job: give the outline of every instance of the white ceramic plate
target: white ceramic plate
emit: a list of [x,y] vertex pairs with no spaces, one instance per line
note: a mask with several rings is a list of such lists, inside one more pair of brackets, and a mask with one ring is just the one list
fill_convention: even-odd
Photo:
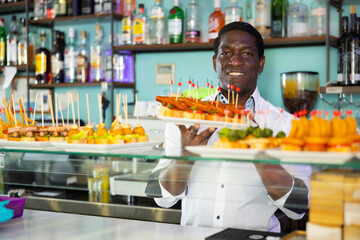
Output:
[[162,141],[150,141],[148,142],[131,143],[121,144],[70,144],[66,142],[53,142],[52,145],[62,149],[66,152],[71,152],[104,153],[123,152],[130,151],[134,151],[134,150],[138,151],[147,150],[157,145],[158,144],[162,143]]
[[262,150],[255,149],[251,149],[229,148],[215,148],[211,146],[187,146],[186,149],[187,150],[193,153],[198,154],[202,157],[216,158],[227,159],[234,159],[251,160],[256,159],[257,155],[263,152]]
[[352,153],[345,153],[323,152],[301,151],[282,151],[279,149],[270,149],[265,151],[265,154],[271,157],[279,159],[281,161],[287,162],[304,163],[310,163],[333,164],[342,164],[349,160],[356,155]]
[[36,141],[32,142],[14,141],[1,141],[0,143],[0,147],[3,147],[7,149],[14,149],[33,150],[45,150],[52,146],[53,145],[49,142],[38,142]]
[[[193,125],[197,123],[205,127],[210,127],[225,128],[223,127],[240,129],[248,126],[247,125],[238,123],[224,122],[216,121],[202,120],[194,119],[180,118],[161,116],[160,113],[160,108],[158,105],[155,109],[156,115],[158,119],[168,122],[181,125]],[[254,127],[258,127],[256,123],[250,120],[250,126]]]

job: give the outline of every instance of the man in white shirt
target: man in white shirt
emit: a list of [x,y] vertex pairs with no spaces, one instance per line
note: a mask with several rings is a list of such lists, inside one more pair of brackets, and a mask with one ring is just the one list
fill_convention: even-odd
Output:
[[[151,175],[146,191],[148,195],[154,197],[157,204],[163,207],[172,207],[179,199],[183,199],[181,225],[203,226],[224,228],[231,227],[279,232],[280,226],[278,219],[273,215],[279,207],[289,218],[300,219],[308,207],[309,185],[311,170],[308,166],[289,166],[228,161],[192,161],[161,159]],[[265,62],[263,41],[259,32],[250,25],[242,22],[235,22],[224,26],[214,44],[213,66],[218,75],[220,89],[219,100],[227,104],[228,94],[228,85],[231,84],[240,89],[238,103],[254,113],[254,119],[257,124],[261,121],[255,111],[260,110],[269,111],[265,127],[273,130],[275,134],[281,130],[288,134],[291,127],[291,122],[294,117],[288,113],[280,114],[280,109],[272,105],[261,97],[256,87],[258,74],[262,72]],[[181,152],[187,154],[183,147],[194,145],[212,145],[219,138],[215,128],[204,129],[197,125],[188,127],[167,124],[165,131],[165,148],[167,155],[175,156]],[[205,100],[216,100],[216,93]]]

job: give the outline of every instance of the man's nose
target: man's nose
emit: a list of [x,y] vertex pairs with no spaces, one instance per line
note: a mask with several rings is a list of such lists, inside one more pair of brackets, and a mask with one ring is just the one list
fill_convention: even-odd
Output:
[[231,59],[231,64],[234,66],[238,66],[242,64],[243,64],[243,59],[241,54],[239,53],[237,53],[233,55]]

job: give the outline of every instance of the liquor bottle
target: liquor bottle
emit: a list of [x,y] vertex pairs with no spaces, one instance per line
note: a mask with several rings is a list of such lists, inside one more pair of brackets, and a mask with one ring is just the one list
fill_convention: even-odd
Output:
[[247,0],[246,3],[246,22],[250,24],[254,27],[255,27],[255,1],[251,0]]
[[161,5],[161,0],[155,0],[155,4],[152,6],[151,11],[150,32],[150,40],[151,44],[166,44],[166,30],[165,21],[164,19],[165,15],[163,7]]
[[54,0],[44,0],[46,5],[47,5],[46,14],[46,18],[52,19],[55,18],[54,2]]
[[10,27],[10,31],[8,35],[7,34],[6,47],[7,65],[17,65],[18,61],[17,60],[17,52],[18,36],[17,27],[16,16],[12,16],[12,19]]
[[[350,8],[350,13],[351,25],[349,34],[346,36],[345,45],[347,56],[348,57],[347,68],[350,84],[355,85],[360,84],[360,71],[359,67],[360,47],[360,42],[359,37],[360,37],[357,33],[356,25],[357,19],[355,7],[355,5],[351,5]],[[346,86],[346,82],[344,82],[345,84]]]
[[114,3],[114,12],[121,15],[124,13],[124,0],[115,0]]
[[81,13],[84,15],[93,14],[94,12],[94,0],[81,0]]
[[103,13],[110,13],[111,11],[111,2],[113,1],[109,0],[103,0]]
[[238,6],[237,5],[237,0],[230,0],[231,4],[229,7],[225,8],[225,25],[231,23],[231,22],[242,21],[242,8]]
[[288,37],[292,37],[309,36],[308,25],[308,9],[307,5],[303,4],[302,0],[294,0],[294,3],[289,6],[288,9]]
[[112,69],[112,64],[113,64],[111,56],[112,54],[111,39],[111,35],[108,35],[108,43],[105,49],[105,80],[106,82],[110,82],[112,81],[112,77],[111,73]]
[[6,63],[6,36],[4,24],[4,19],[2,18],[0,18],[0,66],[4,66]]
[[314,0],[311,5],[311,11],[310,30],[310,35],[313,36],[320,36],[325,35],[326,31],[326,0]]
[[67,14],[70,16],[76,16],[81,15],[81,0],[68,0],[67,9]]
[[89,53],[88,48],[86,42],[86,31],[81,31],[81,45],[79,46],[77,58],[77,82],[79,82],[84,83],[89,82],[89,74],[90,66],[89,57]]
[[31,37],[29,35],[29,46],[27,49],[26,35],[27,37],[26,22],[25,18],[21,18],[20,23],[21,21],[22,27],[22,34],[20,38],[19,37],[18,49],[17,54],[18,52],[18,65],[26,65],[28,62],[29,59],[29,66],[33,67],[34,63],[35,47]]
[[47,8],[47,4],[46,0],[34,0],[34,19],[37,20],[46,18]]
[[185,38],[187,43],[193,43],[200,42],[201,33],[199,25],[198,4],[197,6],[196,0],[191,0],[186,9],[186,27]]
[[55,31],[55,39],[53,43],[53,49],[51,57],[51,65],[53,82],[58,83],[64,83],[65,79],[64,64],[64,53],[61,48],[61,38],[60,33],[59,31]]
[[257,0],[256,2],[255,15],[255,19],[256,19],[255,23],[255,27],[260,33],[264,39],[266,39],[270,38],[271,28],[271,0]]
[[133,18],[132,11],[132,4],[131,0],[126,0],[124,15],[122,19],[122,44],[132,44],[132,22]]
[[184,13],[182,9],[180,8],[179,4],[179,0],[173,0],[173,8],[170,10],[168,18],[168,32],[169,42],[170,44],[177,43],[183,43],[184,30],[183,25],[184,17]]
[[337,77],[337,85],[345,85],[345,82],[347,82],[346,86],[347,84],[348,86],[350,82],[347,76],[347,59],[345,43],[346,37],[348,33],[348,18],[349,17],[346,16],[342,17],[341,27],[342,33],[338,41],[337,48]]
[[123,55],[118,54],[114,55],[114,82],[122,82],[124,78],[124,74],[125,66],[124,60],[125,56]]
[[91,63],[90,70],[90,74],[91,82],[102,81],[103,81],[105,77],[105,72],[104,74],[105,68],[104,54],[105,48],[102,40],[103,32],[99,24],[96,24],[95,29],[95,41],[91,44],[90,57],[90,65]]
[[210,15],[209,20],[209,41],[212,42],[213,42],[218,35],[218,33],[223,26],[224,28],[225,22],[225,17],[220,8],[220,0],[214,0],[214,12]]
[[66,16],[67,14],[67,0],[54,0],[54,15],[55,17],[62,16]]
[[133,38],[134,44],[146,44],[147,38],[148,40],[147,27],[147,19],[144,8],[144,4],[139,4],[138,14],[136,14],[133,23]]
[[72,83],[76,82],[77,78],[77,48],[75,44],[75,32],[74,28],[70,27],[68,32],[69,36],[69,43],[66,45],[65,50],[65,83]]
[[288,1],[286,0],[272,0],[271,5],[271,37],[274,38],[285,38],[287,35],[287,17]]
[[103,10],[103,1],[105,0],[94,0],[94,13],[96,14],[100,14],[104,13]]
[[42,30],[40,36],[40,47],[36,50],[35,61],[35,76],[36,74],[35,84],[39,84],[52,83],[51,64],[51,56],[50,52],[46,47],[46,35],[44,30]]

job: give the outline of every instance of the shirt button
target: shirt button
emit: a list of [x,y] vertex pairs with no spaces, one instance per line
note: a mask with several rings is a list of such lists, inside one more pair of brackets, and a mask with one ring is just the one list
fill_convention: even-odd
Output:
[[221,188],[224,188],[224,184],[221,184]]
[[217,217],[218,221],[220,218],[219,214]]

